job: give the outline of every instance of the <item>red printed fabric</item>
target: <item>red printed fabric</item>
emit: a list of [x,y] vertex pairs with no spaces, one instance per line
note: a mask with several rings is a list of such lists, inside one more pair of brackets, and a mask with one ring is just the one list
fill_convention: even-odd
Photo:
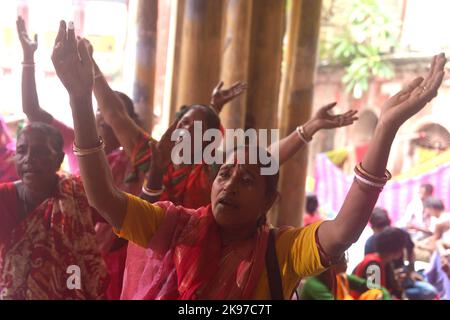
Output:
[[[215,168],[204,164],[188,165],[177,169],[171,164],[170,164],[163,178],[163,187],[164,191],[160,197],[160,201],[169,201],[187,208],[196,209],[209,204],[213,177]],[[151,158],[151,150],[147,143],[152,139],[147,135],[142,134],[132,156],[133,165],[135,169],[133,177],[137,177],[140,172],[146,172],[149,170]]]
[[[93,211],[89,206],[80,179],[72,176],[60,175],[58,190],[54,196],[45,201],[24,219],[20,219],[18,207],[18,196],[14,184],[6,184],[0,185],[0,219],[2,223],[0,229],[0,299],[30,300],[39,299],[103,299],[108,282],[108,278],[105,264],[97,247],[94,228]],[[78,282],[72,275],[77,275],[79,270]],[[77,289],[79,283],[81,288]]]

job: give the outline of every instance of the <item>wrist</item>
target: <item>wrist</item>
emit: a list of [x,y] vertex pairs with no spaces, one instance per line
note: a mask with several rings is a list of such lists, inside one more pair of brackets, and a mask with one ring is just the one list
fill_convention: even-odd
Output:
[[22,64],[33,64],[35,63],[34,59],[34,55],[24,55],[23,58]]
[[307,139],[312,139],[316,132],[320,130],[320,129],[317,124],[317,122],[313,119],[308,121],[303,125],[303,129]]
[[92,107],[92,94],[90,93],[81,94],[79,93],[69,93],[70,103],[71,107],[76,106],[77,108],[83,106],[90,107],[88,108]]
[[388,123],[384,122],[380,120],[375,129],[374,136],[376,135],[380,135],[384,137],[390,139],[390,138],[393,140],[399,128],[398,126]]

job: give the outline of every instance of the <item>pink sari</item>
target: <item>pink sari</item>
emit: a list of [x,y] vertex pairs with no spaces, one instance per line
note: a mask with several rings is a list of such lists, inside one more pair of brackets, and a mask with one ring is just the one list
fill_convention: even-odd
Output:
[[[70,176],[60,176],[58,191],[53,197],[46,200],[24,219],[19,216],[19,203],[16,186],[12,183],[0,185],[0,218],[2,222],[0,228],[0,299],[28,300],[71,299],[103,299],[108,281],[106,268],[96,244],[93,217],[94,213],[88,204],[80,179]],[[68,285],[70,278],[70,266],[77,266],[79,270],[81,289],[70,289]]]
[[219,232],[219,228],[214,219],[210,206],[197,209],[186,209],[168,202],[160,202],[156,204],[166,209],[166,217],[149,244],[149,248],[142,248],[134,244],[129,243],[123,290],[121,299],[251,299],[265,264],[265,255],[268,237],[268,227],[264,226],[251,239],[223,247]]

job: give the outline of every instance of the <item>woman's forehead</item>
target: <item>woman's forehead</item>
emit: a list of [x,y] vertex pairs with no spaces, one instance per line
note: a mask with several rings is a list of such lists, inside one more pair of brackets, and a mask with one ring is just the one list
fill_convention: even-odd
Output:
[[48,145],[50,140],[50,137],[44,133],[40,131],[31,129],[24,129],[21,133],[18,138],[17,144],[28,144],[30,143],[35,144],[39,144]]

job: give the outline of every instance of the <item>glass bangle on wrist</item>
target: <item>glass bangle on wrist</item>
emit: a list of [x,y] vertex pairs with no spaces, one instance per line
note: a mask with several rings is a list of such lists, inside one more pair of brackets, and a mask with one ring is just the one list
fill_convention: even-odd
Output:
[[22,62],[22,67],[25,68],[30,68],[35,67],[35,63],[30,61],[31,62],[25,61]]
[[75,141],[73,144],[73,151],[74,155],[82,157],[82,156],[86,156],[97,153],[104,150],[105,146],[105,144],[102,138],[103,137],[99,137],[99,142],[98,146],[91,148],[80,148],[75,145]]
[[141,191],[146,195],[150,197],[154,197],[159,196],[163,193],[163,189],[153,189],[147,188],[144,184]]
[[392,178],[392,174],[387,170],[385,170],[385,172],[384,177],[378,177],[369,173],[363,168],[361,163],[358,163],[355,167],[354,171],[355,173],[355,180],[367,186],[375,188],[381,191],[387,182],[388,181]]
[[307,139],[305,133],[304,134],[304,130],[303,126],[300,126],[296,128],[296,131],[298,135],[301,140],[302,141],[306,144],[307,144],[313,139],[311,138]]

